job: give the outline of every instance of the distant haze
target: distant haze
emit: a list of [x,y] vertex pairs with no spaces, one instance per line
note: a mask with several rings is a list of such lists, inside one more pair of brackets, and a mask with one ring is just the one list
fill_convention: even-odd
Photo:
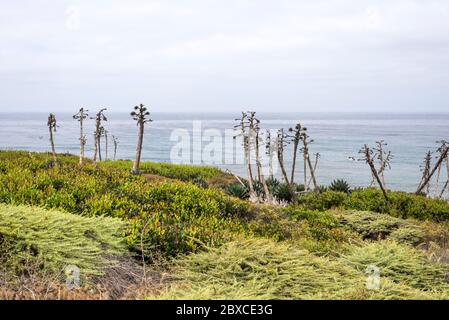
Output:
[[0,2],[0,111],[73,111],[82,106],[90,107],[107,106],[112,111],[128,111],[138,103],[148,104],[154,112],[236,112],[245,109],[267,112],[363,112],[449,112],[449,0],[303,0],[220,0],[169,0],[159,1],[129,0],[125,1],[111,0],[80,1],[20,0]]

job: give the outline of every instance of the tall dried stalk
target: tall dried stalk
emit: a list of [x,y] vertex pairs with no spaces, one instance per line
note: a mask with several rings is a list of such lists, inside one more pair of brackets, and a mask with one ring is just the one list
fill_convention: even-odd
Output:
[[254,144],[257,175],[257,180],[260,181],[261,177],[261,170],[259,166],[258,164],[257,166],[257,159],[260,157],[259,152],[259,133],[256,129],[256,122],[259,122],[258,121],[255,117],[256,112],[250,111],[248,111],[247,114],[248,127],[248,131],[249,141],[248,139],[249,147],[250,152]]
[[113,160],[116,160],[116,155],[119,142],[119,139],[117,137],[113,135],[112,138],[113,138],[114,150]]
[[376,141],[376,146],[375,151],[376,149],[375,157],[379,162],[379,167],[378,174],[380,177],[382,181],[383,186],[386,188],[385,176],[384,174],[387,168],[391,170],[391,161],[393,157],[391,151],[385,152],[384,147],[388,145],[384,140],[379,140],[381,141]]
[[256,157],[256,161],[258,176],[258,181],[262,184],[264,191],[265,196],[265,200],[268,204],[272,202],[272,197],[265,179],[262,168],[260,154],[260,146],[259,142],[260,137],[259,132],[260,134],[260,120],[255,117],[255,112],[250,112],[249,118],[250,130],[254,132],[254,136],[255,140],[254,141]]
[[273,162],[273,158],[276,152],[277,145],[277,141],[276,138],[272,139],[270,130],[266,130],[266,138],[265,142],[266,150],[266,154],[268,157],[269,174],[269,178],[272,179],[274,178]]
[[[422,167],[422,172],[423,172],[421,180],[419,186],[428,178],[430,174],[430,170],[432,157],[431,151],[428,151],[424,159]],[[429,192],[429,183],[427,186],[427,195]]]
[[[449,168],[448,155],[444,158],[444,160],[446,167],[446,173],[447,177],[446,182],[443,186],[443,187],[440,194],[439,189],[439,183],[443,165],[442,163],[438,168],[437,176],[436,180],[435,193],[436,194],[438,198],[442,198],[445,191],[449,182]],[[441,140],[436,142],[441,144],[437,151],[441,154],[441,153],[444,149],[444,147],[447,147],[449,143],[445,140]]]
[[53,132],[56,132],[56,129],[57,125],[55,115],[52,113],[50,113],[48,117],[47,125],[49,129],[49,138],[51,146],[52,151],[53,165],[57,165],[57,159],[54,141]]
[[132,173],[137,174],[140,172],[141,151],[142,151],[144,131],[144,127],[146,123],[153,121],[150,117],[150,113],[144,105],[140,104],[139,106],[134,106],[134,111],[130,113],[130,114],[137,123],[138,129],[138,138],[136,150],[136,157],[133,163]]
[[[302,127],[301,140],[303,143],[302,151],[304,156],[305,171],[306,173],[307,166],[308,166],[314,186],[314,190],[318,192],[319,190],[317,182],[315,175],[314,169],[311,162],[309,154],[309,144],[313,142],[313,140],[309,140],[309,136],[307,134],[307,128],[304,127],[303,129]],[[307,190],[307,177],[305,173],[305,184],[304,186],[306,192]]]
[[104,129],[105,145],[105,160],[108,160],[108,130],[106,129]]
[[105,131],[105,128],[102,126],[101,126],[99,131],[98,144],[98,152],[99,160],[102,161],[101,144],[101,139],[104,135]]
[[102,126],[101,125],[102,121],[107,121],[107,119],[103,112],[107,110],[106,108],[102,108],[96,115],[93,119],[95,119],[95,124],[94,139],[95,143],[94,146],[93,165],[96,166],[97,164],[97,154],[99,151],[100,144],[101,130]]
[[254,190],[253,179],[251,164],[250,159],[251,159],[250,154],[250,140],[248,131],[249,129],[247,115],[245,112],[242,112],[241,118],[234,119],[239,123],[233,127],[240,132],[233,138],[235,139],[239,136],[241,136],[243,140],[244,157],[246,172],[247,170],[247,177],[249,189],[249,193],[250,199],[255,200],[257,196]]
[[83,125],[84,121],[88,116],[88,110],[84,110],[84,108],[80,108],[77,114],[73,115],[73,119],[79,121],[80,127],[80,138],[79,136],[80,145],[79,166],[82,166],[84,161],[84,149],[86,142],[86,135],[84,134],[84,130]]
[[280,166],[282,175],[286,183],[290,183],[285,169],[284,160],[284,148],[286,144],[285,139],[286,137],[287,139],[287,135],[285,135],[283,128],[282,128],[278,130],[277,137],[277,151],[279,166]]
[[[317,168],[320,156],[320,153],[316,153],[315,155],[315,159],[313,168],[313,172],[315,173]],[[312,176],[308,181],[307,187],[309,188],[311,183],[312,183]]]
[[302,127],[300,123],[297,123],[294,128],[290,127],[288,131],[292,134],[288,137],[292,137],[293,147],[292,166],[291,171],[290,184],[294,184],[294,179],[296,163],[298,147],[301,140],[302,134]]
[[427,187],[432,177],[442,163],[444,159],[446,159],[448,155],[449,147],[446,145],[441,145],[440,155],[434,167],[433,168],[425,178],[423,175],[423,179],[418,188],[416,191],[416,195],[420,193],[425,189],[423,188]]

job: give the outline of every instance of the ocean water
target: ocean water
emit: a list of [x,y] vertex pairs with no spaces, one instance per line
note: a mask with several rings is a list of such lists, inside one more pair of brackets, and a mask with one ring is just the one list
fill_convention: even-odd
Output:
[[[344,178],[353,186],[367,186],[371,179],[369,168],[364,162],[350,160],[351,157],[359,158],[358,151],[365,143],[373,147],[376,141],[382,139],[388,143],[387,150],[391,150],[394,156],[390,170],[385,174],[388,187],[394,190],[414,191],[421,177],[420,167],[426,152],[437,148],[436,140],[449,139],[449,114],[408,114],[320,113],[291,113],[269,114],[258,114],[263,129],[288,128],[298,122],[307,127],[309,134],[314,141],[309,148],[312,153],[319,152],[321,156],[316,173],[319,184],[329,184],[333,179]],[[245,174],[242,158],[241,147],[232,138],[232,130],[239,113],[153,113],[152,117],[154,121],[148,124],[145,132],[142,159],[161,162],[178,162],[215,165],[241,175]],[[46,126],[47,113],[6,113],[0,114],[0,149],[17,150],[50,151],[48,128]],[[109,133],[109,158],[112,158],[113,149],[111,136],[115,135],[119,140],[117,159],[132,159],[135,154],[137,126],[128,113],[106,113],[108,121],[104,124]],[[56,113],[58,125],[55,140],[57,152],[79,153],[79,131],[78,122],[72,119],[72,113]],[[86,119],[85,132],[87,136],[86,156],[92,157],[93,145],[94,120]],[[296,172],[296,181],[302,181],[302,159],[300,154]],[[289,150],[286,150],[286,167],[290,168],[291,159]],[[176,152],[180,140],[184,142],[183,153]]]

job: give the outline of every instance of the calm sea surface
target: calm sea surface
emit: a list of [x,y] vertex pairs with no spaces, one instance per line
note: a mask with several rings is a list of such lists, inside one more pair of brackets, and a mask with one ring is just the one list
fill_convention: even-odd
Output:
[[[386,173],[387,184],[391,189],[411,191],[415,189],[420,177],[420,166],[426,151],[436,149],[436,141],[443,139],[449,140],[449,114],[367,114],[284,113],[280,114],[259,114],[263,129],[289,128],[298,121],[308,127],[309,135],[315,140],[310,149],[312,153],[320,152],[321,156],[317,171],[318,183],[327,185],[333,179],[344,178],[354,186],[366,186],[370,181],[369,169],[363,162],[351,161],[349,157],[358,158],[358,151],[365,143],[373,146],[376,140],[384,139],[388,144],[387,148],[394,153],[391,170]],[[213,149],[220,154],[218,163],[215,155],[216,165],[242,175],[244,171],[243,165],[238,163],[222,163],[235,153],[237,158],[241,155],[240,147],[232,146],[232,139],[225,138],[224,131],[233,128],[238,113],[218,114],[156,113],[151,116],[155,120],[147,126],[145,136],[142,156],[144,160],[163,162],[171,162],[175,160],[171,155],[172,149],[179,143],[175,133],[182,133],[190,135],[191,154],[188,163],[198,159],[198,151],[208,152]],[[0,113],[0,149],[8,149],[38,151],[49,151],[48,130],[46,126],[47,113]],[[108,120],[105,124],[110,136],[115,135],[120,139],[117,152],[117,158],[130,159],[134,158],[137,129],[135,123],[127,113],[107,113]],[[68,113],[56,113],[59,126],[55,135],[57,152],[69,152],[75,154],[79,153],[78,124]],[[94,120],[87,119],[85,132],[87,136],[86,155],[92,157],[93,143]],[[297,166],[297,181],[301,181],[302,169],[302,161]],[[109,156],[112,156],[112,142],[109,138]],[[193,127],[200,128],[200,133],[192,134]],[[203,154],[206,164],[211,164]],[[287,167],[291,160],[287,156]],[[196,142],[203,138],[201,145]],[[215,135],[213,139],[209,138],[210,134]]]

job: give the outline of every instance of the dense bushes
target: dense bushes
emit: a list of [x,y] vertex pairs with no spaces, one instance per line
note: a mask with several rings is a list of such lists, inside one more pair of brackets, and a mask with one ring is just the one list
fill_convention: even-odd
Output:
[[236,217],[244,214],[248,210],[247,204],[241,201],[233,200],[214,190],[206,190],[189,184],[175,183],[161,183],[145,193],[146,205],[148,209],[142,212],[133,222],[133,230],[128,239],[131,244],[138,242],[142,233],[149,245],[171,255],[195,251],[203,245],[213,246],[231,238],[231,233],[243,229]]
[[[169,254],[194,251],[203,243],[209,245],[218,243],[229,238],[229,233],[240,228],[237,216],[243,215],[248,209],[248,203],[227,197],[223,192],[213,189],[206,189],[187,183],[173,181],[169,182],[148,182],[145,178],[129,174],[126,170],[114,169],[112,165],[105,166],[101,165],[95,170],[89,163],[79,169],[75,156],[57,156],[62,164],[57,168],[45,168],[49,156],[45,154],[31,154],[16,152],[0,152],[0,158],[3,168],[0,174],[0,202],[12,204],[24,204],[40,206],[47,208],[58,208],[73,213],[91,216],[101,216],[118,217],[131,222],[132,228],[127,231],[128,243],[132,246],[139,244],[141,231],[145,224],[144,237],[146,246],[155,248]],[[188,173],[189,167],[184,167]]]
[[306,208],[312,210],[317,210],[322,211],[341,206],[344,202],[347,197],[346,193],[338,192],[327,191],[322,193],[309,193],[299,196],[297,200],[297,203],[304,206]]
[[429,199],[422,196],[415,195],[402,192],[389,192],[390,204],[386,203],[380,190],[368,188],[353,191],[348,194],[340,192],[327,191],[320,194],[306,194],[299,197],[297,203],[309,209],[322,211],[333,208],[340,207],[346,209],[352,209],[364,211],[371,211],[390,214],[402,218],[413,218],[423,220],[431,220],[439,222],[444,221],[449,221],[449,204],[443,200]]
[[[146,174],[152,174],[180,180],[187,182],[190,182],[194,180],[205,180],[209,178],[212,178],[222,173],[219,168],[204,166],[178,165],[166,163],[145,162],[141,163],[140,172]],[[109,161],[101,163],[102,166],[129,171],[132,167],[132,162],[128,160],[121,160],[117,161]]]

